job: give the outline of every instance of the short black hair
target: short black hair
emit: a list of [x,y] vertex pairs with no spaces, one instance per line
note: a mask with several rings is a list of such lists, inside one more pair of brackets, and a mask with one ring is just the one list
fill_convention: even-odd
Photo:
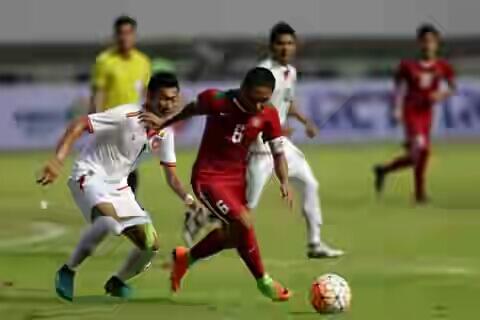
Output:
[[431,33],[437,36],[438,37],[440,37],[440,31],[432,24],[428,23],[424,23],[419,26],[416,33],[417,35],[417,39],[422,39],[426,34]]
[[249,70],[246,75],[242,83],[242,87],[247,88],[252,88],[258,86],[265,86],[271,88],[273,92],[275,85],[275,78],[270,70],[266,68],[260,67],[256,67]]
[[294,28],[292,27],[287,23],[283,21],[276,23],[271,29],[270,34],[270,45],[274,43],[277,39],[280,36],[286,34],[290,35],[296,38],[296,32]]
[[117,17],[114,22],[113,27],[115,33],[118,32],[123,25],[131,25],[135,30],[137,27],[137,21],[133,18],[129,16],[125,15],[120,15],[122,16]]
[[174,73],[166,72],[158,72],[153,75],[150,79],[148,84],[147,89],[150,92],[155,92],[160,89],[163,88],[175,88],[179,89],[179,83],[177,78],[175,74]]

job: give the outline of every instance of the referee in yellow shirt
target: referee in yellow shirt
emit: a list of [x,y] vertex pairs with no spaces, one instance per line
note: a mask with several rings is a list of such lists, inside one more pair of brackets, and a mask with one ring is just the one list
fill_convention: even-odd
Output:
[[[125,104],[138,104],[142,102],[151,73],[151,64],[150,59],[136,48],[136,35],[137,23],[133,18],[126,16],[120,16],[115,21],[113,26],[115,45],[101,52],[97,57],[93,69],[93,74],[91,86],[92,90],[90,113],[101,112],[114,107]],[[137,171],[131,173],[128,179],[128,183],[134,192],[137,188]]]

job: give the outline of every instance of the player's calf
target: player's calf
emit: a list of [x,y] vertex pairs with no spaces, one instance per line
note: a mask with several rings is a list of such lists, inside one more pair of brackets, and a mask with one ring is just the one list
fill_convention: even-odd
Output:
[[231,229],[231,238],[236,244],[236,248],[240,256],[256,280],[257,287],[263,295],[275,301],[287,301],[290,297],[290,291],[275,281],[265,272],[252,222],[248,211],[245,211],[230,223],[229,225]]
[[374,175],[374,188],[377,194],[379,195],[384,191],[386,173],[382,165],[375,165],[372,170]]
[[158,251],[160,247],[157,234],[152,224],[150,222],[142,225],[135,225],[124,230],[123,234],[131,240],[136,245],[130,252],[124,263],[117,273],[109,279],[105,285],[106,293],[116,297],[127,298],[131,296],[133,290],[125,282],[147,270],[151,264],[151,261]]

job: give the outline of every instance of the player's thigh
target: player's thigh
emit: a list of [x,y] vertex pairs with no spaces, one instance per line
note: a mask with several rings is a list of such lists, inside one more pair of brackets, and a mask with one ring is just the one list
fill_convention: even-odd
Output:
[[225,224],[229,224],[233,221],[239,221],[247,225],[251,224],[249,212],[246,206],[245,189],[244,184],[233,185],[231,184],[211,183],[205,184],[197,184],[194,189],[197,196],[210,211]]
[[272,174],[273,168],[273,158],[269,155],[254,155],[250,158],[247,173],[247,199],[250,207],[254,207],[257,205],[264,187],[268,181]]
[[297,148],[286,147],[285,152],[288,164],[289,176],[292,180],[294,180],[298,186],[298,184],[315,187],[318,187],[318,183],[316,178],[310,165],[302,152]]
[[[110,195],[112,187],[104,182],[103,180],[93,176],[84,175],[77,178],[69,178],[68,183],[67,183],[75,202],[81,211],[84,217],[87,222],[93,222],[94,214],[101,214],[102,212],[106,215],[116,216],[114,207],[111,203]],[[93,209],[97,206],[100,206],[100,208]]]
[[265,184],[268,179],[271,175],[273,171],[273,160],[271,155],[265,155],[252,155],[249,159],[247,171],[247,184],[260,185]]

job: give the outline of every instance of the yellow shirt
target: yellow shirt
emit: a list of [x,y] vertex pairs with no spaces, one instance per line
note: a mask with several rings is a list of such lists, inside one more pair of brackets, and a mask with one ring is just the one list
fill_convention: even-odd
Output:
[[102,90],[104,93],[104,102],[101,111],[124,104],[136,104],[140,102],[143,97],[143,93],[148,83],[151,72],[151,64],[149,58],[137,49],[133,49],[130,53],[128,57],[124,57],[115,48],[111,48],[104,51],[97,56],[93,71],[92,86],[97,90]]

